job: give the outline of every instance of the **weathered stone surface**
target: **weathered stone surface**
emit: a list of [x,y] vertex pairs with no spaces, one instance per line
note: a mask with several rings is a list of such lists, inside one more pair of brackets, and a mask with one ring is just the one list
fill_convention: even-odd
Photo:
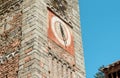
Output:
[[[1,62],[0,69],[0,78],[6,78],[4,77],[13,78],[63,78],[85,78],[84,56],[83,52],[80,25],[79,19],[78,1],[76,0],[63,0],[61,5],[60,6],[55,3],[55,5],[50,2],[54,0],[1,0],[0,3],[0,64]],[[74,55],[72,55],[48,37],[48,28],[49,24],[48,17],[48,11],[51,11],[64,22],[68,25],[74,37]],[[6,60],[7,59],[5,57],[10,58]],[[5,69],[5,70],[2,69],[6,68]]]
[[[22,14],[20,8],[20,2],[18,1],[10,1],[0,0],[4,2],[1,4],[0,5],[0,20],[1,18],[0,25],[0,58],[1,56],[0,61],[0,78],[16,78],[18,76],[19,62],[19,54],[21,47],[21,42],[22,34],[21,30],[22,24]],[[12,8],[12,7],[16,7],[17,8]]]

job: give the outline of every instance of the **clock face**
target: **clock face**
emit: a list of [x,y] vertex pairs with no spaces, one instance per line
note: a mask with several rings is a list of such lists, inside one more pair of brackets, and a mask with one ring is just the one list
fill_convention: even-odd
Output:
[[49,18],[48,33],[48,37],[60,46],[66,50],[67,50],[67,52],[73,55],[74,55],[74,49],[73,36],[72,31],[68,25],[59,18],[56,16],[51,12],[49,12]]
[[52,16],[51,22],[51,26],[53,33],[56,38],[61,44],[65,46],[69,46],[71,42],[71,35],[69,30],[66,24],[57,17],[55,15],[53,18]]

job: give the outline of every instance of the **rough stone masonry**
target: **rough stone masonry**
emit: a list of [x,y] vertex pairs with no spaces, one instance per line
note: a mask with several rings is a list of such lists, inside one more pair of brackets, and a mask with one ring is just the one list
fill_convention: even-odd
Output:
[[[0,78],[85,78],[84,56],[83,51],[81,34],[80,21],[79,11],[78,0],[0,0]],[[52,21],[52,17],[56,17],[56,19]],[[58,37],[55,36],[57,35]]]

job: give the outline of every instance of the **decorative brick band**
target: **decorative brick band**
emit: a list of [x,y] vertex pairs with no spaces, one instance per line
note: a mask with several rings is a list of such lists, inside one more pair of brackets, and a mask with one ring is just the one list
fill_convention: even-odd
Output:
[[9,59],[14,58],[17,54],[18,56],[19,50],[16,51],[9,54],[0,56],[0,64],[4,64],[5,61],[9,61]]

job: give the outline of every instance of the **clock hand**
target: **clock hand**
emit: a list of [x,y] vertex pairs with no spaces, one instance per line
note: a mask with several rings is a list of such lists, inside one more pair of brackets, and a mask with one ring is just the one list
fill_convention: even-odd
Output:
[[61,23],[59,24],[61,32],[61,33],[64,41],[65,47],[67,43],[65,37],[64,31],[61,25]]
[[61,25],[61,22],[60,24],[60,28],[62,36],[65,37],[63,29]]

